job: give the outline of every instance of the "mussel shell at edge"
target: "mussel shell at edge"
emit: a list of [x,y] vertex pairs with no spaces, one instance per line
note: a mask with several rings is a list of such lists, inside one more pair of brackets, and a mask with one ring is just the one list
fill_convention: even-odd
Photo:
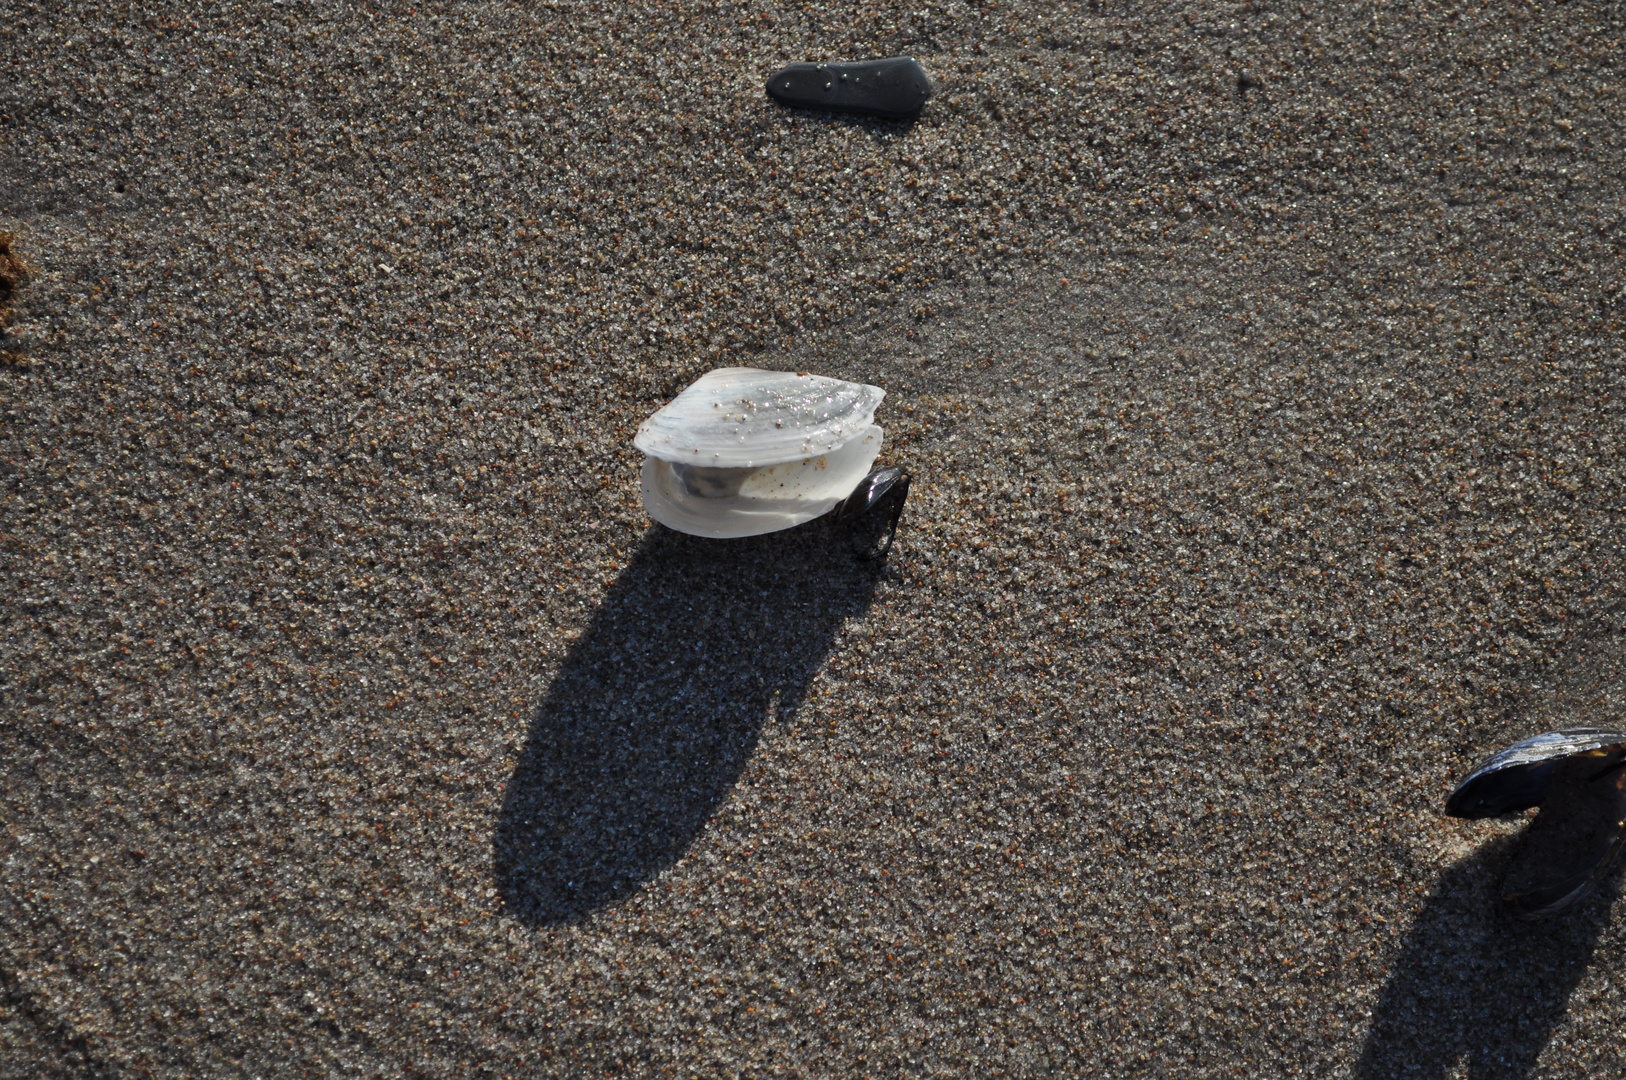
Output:
[[856,518],[883,500],[905,475],[904,470],[898,466],[886,466],[874,470],[862,478],[854,490],[837,509],[837,520],[844,521]]
[[1561,913],[1593,892],[1618,858],[1626,835],[1626,764],[1618,755],[1599,750],[1553,763],[1547,794],[1503,885],[1503,902],[1512,913],[1527,920]]
[[1457,787],[1448,798],[1445,809],[1446,816],[1471,819],[1502,816],[1540,805],[1545,798],[1553,769],[1557,763],[1582,755],[1597,755],[1600,769],[1607,767],[1610,759],[1626,755],[1626,733],[1594,728],[1575,728],[1543,733],[1509,746],[1480,764]]

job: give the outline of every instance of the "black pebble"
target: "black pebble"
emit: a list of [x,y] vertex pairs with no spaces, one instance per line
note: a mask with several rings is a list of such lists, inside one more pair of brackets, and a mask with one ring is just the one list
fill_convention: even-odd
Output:
[[767,93],[777,102],[784,106],[899,118],[917,114],[931,93],[930,81],[919,64],[909,56],[853,63],[793,64],[774,74],[767,83]]

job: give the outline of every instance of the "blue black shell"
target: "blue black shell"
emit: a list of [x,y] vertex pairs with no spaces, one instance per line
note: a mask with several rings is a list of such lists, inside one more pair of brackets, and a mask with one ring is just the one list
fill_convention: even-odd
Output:
[[1515,743],[1482,762],[1457,787],[1447,800],[1445,811],[1448,816],[1472,819],[1502,816],[1539,806],[1545,800],[1553,771],[1560,762],[1582,757],[1597,757],[1599,773],[1618,765],[1626,756],[1626,733],[1596,728],[1574,728],[1543,733]]

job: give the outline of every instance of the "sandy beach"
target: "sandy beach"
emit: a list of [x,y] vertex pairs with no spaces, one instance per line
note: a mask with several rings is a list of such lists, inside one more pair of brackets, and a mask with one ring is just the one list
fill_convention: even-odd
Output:
[[[0,1076],[1605,1077],[1626,1074],[1619,878],[1562,919],[1523,925],[1496,904],[1524,820],[1452,821],[1440,813],[1452,785],[1496,747],[1553,726],[1624,726],[1623,552],[1623,15],[1614,5],[928,3],[916,5],[259,3],[131,8],[76,2],[16,9],[0,24],[0,222],[33,270],[0,351]],[[699,375],[722,365],[805,371],[884,386],[882,458],[914,476],[895,551],[883,564],[855,563],[825,521],[750,540],[697,540],[651,523],[640,501],[635,426]],[[885,121],[780,108],[762,84],[788,62],[914,55],[936,90],[916,120]]]

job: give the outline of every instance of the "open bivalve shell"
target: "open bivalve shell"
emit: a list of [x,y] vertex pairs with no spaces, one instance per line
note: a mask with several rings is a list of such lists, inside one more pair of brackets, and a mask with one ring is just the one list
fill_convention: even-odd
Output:
[[1504,903],[1513,914],[1526,919],[1544,918],[1565,911],[1593,892],[1618,857],[1626,840],[1626,733],[1590,727],[1544,732],[1507,747],[1477,766],[1447,799],[1446,814],[1461,818],[1493,817],[1541,807],[1519,848],[1501,891]]
[[878,387],[801,373],[726,367],[706,374],[640,425],[633,445],[646,455],[641,479],[645,506],[652,517],[676,531],[711,537],[743,537],[789,528],[823,515],[847,497],[866,475],[880,450],[884,434],[872,418],[886,391]]
[[1471,819],[1500,816],[1520,812],[1544,803],[1551,779],[1559,763],[1575,759],[1593,761],[1599,769],[1606,768],[1626,756],[1626,733],[1595,728],[1577,728],[1541,733],[1503,749],[1473,769],[1448,798],[1445,811],[1448,816]]

